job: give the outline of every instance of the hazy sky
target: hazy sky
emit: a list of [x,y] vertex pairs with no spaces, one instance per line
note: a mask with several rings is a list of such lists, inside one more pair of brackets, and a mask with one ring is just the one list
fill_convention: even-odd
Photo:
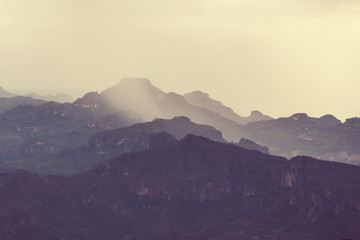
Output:
[[93,90],[102,90],[115,84],[123,77],[146,77],[162,90],[183,93],[201,89],[230,107],[241,115],[248,115],[251,110],[257,109],[274,117],[288,116],[296,112],[305,112],[315,117],[330,113],[342,119],[360,115],[360,1],[354,0],[147,0],[0,0],[0,85],[7,89],[81,89],[85,92]]

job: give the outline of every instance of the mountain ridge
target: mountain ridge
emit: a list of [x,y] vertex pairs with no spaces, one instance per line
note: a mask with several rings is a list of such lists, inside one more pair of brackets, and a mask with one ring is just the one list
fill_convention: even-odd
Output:
[[[360,202],[359,178],[360,167],[347,164],[323,161],[301,156],[290,160],[245,149],[229,144],[215,142],[202,137],[188,135],[179,141],[170,143],[159,148],[132,153],[127,153],[98,165],[84,173],[70,177],[63,177],[50,175],[46,177],[20,171],[13,173],[0,174],[0,196],[8,196],[1,198],[0,211],[7,213],[1,215],[0,236],[4,239],[11,239],[15,233],[19,240],[24,239],[34,229],[31,236],[35,238],[77,239],[81,238],[94,239],[112,239],[116,238],[129,239],[208,239],[212,240],[235,239],[243,240],[248,239],[286,239],[303,240],[356,238],[359,234],[360,213],[357,207]],[[9,222],[13,225],[11,231],[7,227]]]

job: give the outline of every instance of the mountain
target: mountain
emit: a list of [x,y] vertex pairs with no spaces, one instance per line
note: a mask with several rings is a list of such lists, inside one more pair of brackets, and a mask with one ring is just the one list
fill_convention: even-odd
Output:
[[185,97],[175,93],[166,93],[153,86],[149,80],[142,78],[126,78],[128,79],[123,79],[117,84],[100,93],[94,92],[88,94],[81,98],[76,100],[74,104],[85,107],[98,106],[108,110],[108,113],[115,112],[120,110],[133,112],[139,116],[141,116],[144,121],[150,121],[156,118],[172,118],[178,116],[185,116],[189,118],[193,121],[200,124],[210,125],[221,131],[227,140],[238,140],[239,136],[234,134],[234,130],[238,125],[238,123],[232,120],[226,118],[217,113],[211,111],[207,109],[193,105],[186,101]]
[[[183,96],[172,92],[166,93],[152,85],[149,80],[141,78],[128,78],[100,93],[92,92],[86,94],[72,103],[62,103],[49,102],[41,104],[40,100],[27,99],[20,97],[0,99],[0,111],[2,102],[6,108],[16,107],[0,114],[0,161],[19,161],[12,162],[12,166],[23,166],[33,160],[42,161],[46,157],[66,151],[66,156],[75,155],[83,159],[83,151],[87,154],[87,146],[89,138],[94,134],[107,130],[112,130],[159,118],[170,119],[179,116],[185,116],[195,123],[212,126],[222,132],[222,137],[230,142],[237,142],[242,138],[254,141],[262,146],[268,147],[271,153],[289,158],[299,155],[308,155],[318,158],[356,164],[360,164],[360,152],[357,146],[360,142],[357,132],[357,119],[349,120],[343,123],[331,115],[326,115],[320,118],[313,118],[304,113],[298,113],[286,118],[273,119],[257,111],[253,111],[249,117],[240,117],[220,102],[210,98],[208,94],[197,91]],[[34,104],[34,106],[20,105],[23,101]],[[70,152],[80,148],[84,149],[76,154]],[[59,157],[50,157],[47,161],[52,161]],[[249,123],[242,125],[238,123],[242,121]],[[246,144],[242,147],[252,147]]]
[[4,88],[0,87],[0,98],[9,98],[17,96],[17,95],[12,93],[5,90]]
[[[197,123],[214,126],[224,131],[224,136],[233,139],[239,139],[237,134],[233,136],[234,130],[239,124],[206,109],[194,106],[187,102],[184,97],[173,93],[166,93],[151,85],[150,81],[146,79],[123,79],[116,85],[100,93],[96,92],[91,92],[71,103],[63,103],[49,102],[36,106],[20,105],[0,115],[0,161],[11,161],[10,167],[30,169],[43,173],[48,171],[63,174],[64,166],[68,167],[65,174],[72,174],[85,170],[93,163],[108,156],[104,154],[103,158],[94,159],[92,153],[88,156],[89,152],[87,147],[88,139],[94,134],[106,130],[127,127],[133,124],[160,117],[171,118],[178,116],[187,116]],[[68,156],[76,156],[82,159],[87,155],[90,160],[78,167],[69,165]],[[62,167],[49,169],[58,158],[65,159]],[[193,130],[185,133],[204,134]],[[169,133],[179,137],[174,130]],[[117,154],[122,152],[118,150],[110,153]],[[221,141],[226,141],[217,133]],[[206,137],[216,138],[205,134]],[[37,168],[33,168],[36,162]],[[45,162],[50,163],[46,166]],[[110,155],[114,157],[119,155]]]
[[8,111],[20,105],[27,105],[34,106],[38,106],[45,103],[45,101],[31,98],[31,97],[16,96],[14,97],[0,97],[0,114],[4,112]]
[[105,100],[102,101],[105,102],[115,110],[128,110],[133,112],[138,113],[147,121],[151,120],[157,117],[161,117],[161,109],[159,109],[158,102],[164,97],[165,93],[159,89],[153,86],[149,80],[144,78],[124,78],[117,84],[107,89],[101,93],[101,97]]
[[248,123],[262,121],[272,120],[273,118],[267,115],[262,114],[260,111],[255,110],[251,112],[250,116],[249,116],[245,118],[246,123]]
[[49,94],[45,95],[40,95],[36,93],[28,93],[30,94],[26,94],[26,96],[31,97],[35,99],[41,99],[47,101],[53,101],[57,102],[62,103],[68,102],[69,103],[74,101],[75,99],[69,95],[62,93],[61,93],[54,95]]
[[226,118],[234,121],[240,124],[245,124],[246,122],[245,118],[240,116],[234,112],[231,108],[224,106],[220,101],[214,100],[210,98],[209,94],[201,92],[202,91],[195,91],[184,95],[186,101],[195,106],[201,107],[211,111],[217,113]]
[[267,147],[263,146],[262,146],[251,140],[245,138],[241,138],[239,142],[234,145],[236,145],[242,147],[246,149],[252,150],[256,150],[261,152],[265,154],[269,154],[269,149]]
[[250,123],[239,127],[237,133],[243,137],[253,140],[262,145],[269,147],[271,153],[289,158],[299,155],[307,155],[322,159],[356,164],[360,164],[360,151],[359,147],[360,141],[360,122],[359,118],[348,119],[343,123],[331,115],[326,115],[319,118],[310,117],[304,113],[298,113],[286,118],[281,118],[272,120]]
[[212,111],[212,112],[220,114],[221,116],[234,121],[240,124],[245,124],[249,122],[269,120],[272,119],[271,117],[264,115],[258,111],[253,111],[249,117],[242,117],[237,114],[230,108],[225,106],[219,101],[210,98],[209,94],[201,92],[202,91],[195,91],[184,95],[186,101],[195,106],[203,108]]
[[[72,148],[86,145],[90,136],[97,132],[105,131],[106,127],[101,124],[107,113],[107,110],[97,106],[87,107],[75,104],[67,103],[64,104],[52,102],[48,102],[39,106],[27,106],[21,105],[0,115],[0,150],[0,160],[8,160],[6,161],[21,160],[33,156],[45,155],[58,152],[67,148]],[[139,122],[131,113],[125,112],[112,113],[112,117],[117,119],[117,127],[125,127],[133,124]]]
[[284,240],[355,239],[360,235],[359,225],[360,221],[359,207],[360,203],[360,167],[345,164],[322,161],[306,157],[297,157],[288,161],[283,158],[241,148],[234,145],[215,142],[202,137],[189,135],[180,141],[170,142],[162,147],[123,155],[105,162],[82,174],[70,177],[63,177],[50,175],[46,177],[23,171],[12,173],[0,174],[0,239],[135,239],[139,240],[172,239],[192,240],[199,239],[219,240],[228,239],[264,239]]
[[[191,133],[206,137],[215,141],[222,142],[226,142],[222,137],[221,132],[210,126],[196,124],[185,117],[176,117],[172,119],[157,119],[151,122],[136,124],[129,127],[121,128],[95,133],[90,137],[87,146],[79,146],[70,148],[62,149],[53,153],[38,155],[27,160],[18,161],[10,163],[12,167],[25,169],[42,174],[46,174],[73,175],[90,169],[92,165],[98,163],[103,160],[120,156],[121,154],[145,150],[158,147],[162,145],[182,138]],[[33,147],[33,152],[36,150]],[[63,139],[70,139],[68,137]],[[36,147],[41,148],[41,146]]]

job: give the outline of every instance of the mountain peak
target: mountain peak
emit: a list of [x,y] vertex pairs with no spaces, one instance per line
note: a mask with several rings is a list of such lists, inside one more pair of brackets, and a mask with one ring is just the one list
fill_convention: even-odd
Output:
[[11,93],[7,91],[2,87],[0,85],[0,97],[4,97],[7,98],[11,97],[15,97],[16,95]]
[[129,78],[122,78],[119,83],[122,84],[136,84],[151,85],[150,79],[149,81],[147,78],[133,78],[127,77]]
[[296,113],[294,114],[290,117],[294,120],[297,120],[301,119],[308,118],[308,115],[305,113]]
[[199,90],[194,91],[183,95],[186,97],[197,98],[201,98],[206,99],[210,98],[209,94],[207,93],[205,93]]
[[256,110],[254,110],[250,112],[252,113],[249,115],[254,117],[257,116],[262,116],[263,115],[260,111]]
[[263,121],[269,120],[273,119],[269,116],[265,115],[259,111],[258,110],[255,110],[251,111],[251,113],[249,117],[247,117],[247,122],[252,122]]

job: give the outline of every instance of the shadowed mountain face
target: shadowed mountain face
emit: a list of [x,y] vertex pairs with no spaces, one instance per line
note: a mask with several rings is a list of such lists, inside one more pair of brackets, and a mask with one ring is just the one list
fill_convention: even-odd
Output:
[[75,148],[62,150],[54,154],[33,157],[25,161],[21,161],[11,162],[10,165],[14,167],[26,169],[42,174],[46,174],[73,175],[88,170],[94,164],[106,159],[119,156],[124,153],[139,151],[158,147],[162,145],[182,138],[191,133],[206,137],[215,141],[224,142],[221,132],[210,126],[195,124],[185,117],[177,117],[171,120],[159,119],[147,123],[137,124],[129,127],[100,132],[91,136],[87,146],[82,146]]
[[177,142],[171,141],[163,147],[140,152],[125,154],[120,157],[108,161],[83,174],[67,178],[54,176],[42,177],[24,171],[20,171],[10,174],[0,174],[0,239],[178,239],[208,239],[212,240],[229,239],[292,239],[296,240],[341,239],[356,239],[360,234],[359,226],[360,222],[360,168],[356,166],[322,161],[305,157],[299,157],[289,160],[244,149],[233,145],[214,142],[204,138],[190,135]]

